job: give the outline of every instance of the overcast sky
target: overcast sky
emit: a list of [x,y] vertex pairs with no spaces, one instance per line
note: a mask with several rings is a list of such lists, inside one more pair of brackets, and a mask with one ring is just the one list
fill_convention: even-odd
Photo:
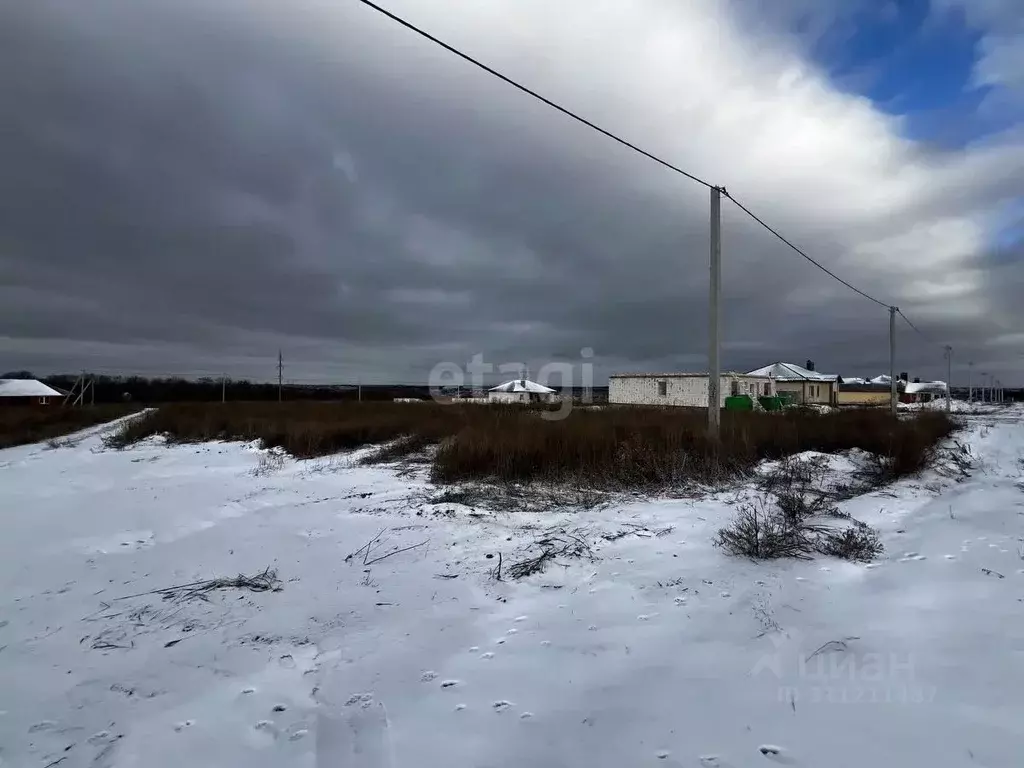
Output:
[[[493,363],[576,361],[591,347],[598,382],[615,370],[703,370],[707,351],[708,191],[522,95],[352,0],[0,0],[0,369],[276,376],[277,349],[284,351],[286,380],[423,383],[437,363],[464,364],[477,353]],[[901,307],[933,343],[900,324],[898,368],[928,379],[945,375],[941,343],[956,347],[954,382],[966,383],[967,360],[1013,384],[1024,384],[1024,13],[1020,0],[924,0],[898,4],[872,0],[473,0],[381,0],[389,9],[643,147],[725,188],[811,254],[863,290]],[[723,366],[742,371],[783,359],[851,377],[888,370],[888,313],[812,268],[725,201],[723,212]]]

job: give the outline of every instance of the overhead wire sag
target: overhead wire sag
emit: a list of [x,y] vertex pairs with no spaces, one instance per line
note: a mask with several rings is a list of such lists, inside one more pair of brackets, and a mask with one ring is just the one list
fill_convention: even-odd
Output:
[[[780,241],[811,264],[838,282],[864,298],[886,309],[893,309],[891,305],[867,293],[841,277],[805,252],[758,216],[724,188],[713,184],[651,153],[605,129],[511,78],[370,0],[357,1],[429,41],[535,99],[625,147],[709,189],[717,189],[743,212]],[[897,307],[896,311],[916,332],[927,338]]]

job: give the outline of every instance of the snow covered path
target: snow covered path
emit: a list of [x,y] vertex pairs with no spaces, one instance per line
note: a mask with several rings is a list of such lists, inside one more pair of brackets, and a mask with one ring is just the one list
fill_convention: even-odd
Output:
[[[482,515],[459,505],[430,503],[431,486],[384,468],[349,467],[348,462],[267,462],[264,452],[236,444],[167,447],[154,442],[124,452],[104,451],[97,435],[69,448],[25,447],[0,451],[0,754],[3,766],[227,766],[476,767],[523,766],[757,766],[771,763],[828,768],[874,766],[1020,766],[1024,743],[1024,410],[1011,417],[975,417],[966,436],[981,463],[971,479],[958,484],[934,474],[844,503],[843,509],[880,529],[887,552],[873,567],[828,560],[758,564],[728,558],[710,544],[715,530],[732,516],[731,493],[710,499],[639,501],[584,515]],[[597,559],[568,561],[517,583],[488,578],[500,551],[507,567],[547,525],[585,526]],[[262,571],[277,567],[283,591],[259,593],[225,590],[182,604],[139,593],[200,579]],[[345,558],[385,529],[372,557],[420,544],[364,568],[362,555]],[[627,531],[628,522],[672,533],[600,537]]]

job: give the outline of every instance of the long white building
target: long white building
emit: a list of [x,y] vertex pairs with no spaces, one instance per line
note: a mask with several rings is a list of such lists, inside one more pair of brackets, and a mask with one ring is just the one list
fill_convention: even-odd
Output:
[[[701,407],[708,405],[709,376],[705,373],[626,373],[609,376],[609,404],[657,405]],[[734,395],[749,395],[754,398],[775,394],[771,377],[728,372],[721,375],[719,391],[720,405],[724,408],[726,396]]]

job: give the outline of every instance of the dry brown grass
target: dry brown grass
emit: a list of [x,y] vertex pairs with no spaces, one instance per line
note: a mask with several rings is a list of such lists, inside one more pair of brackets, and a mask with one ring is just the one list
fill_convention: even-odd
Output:
[[661,488],[726,480],[751,469],[758,461],[811,450],[829,453],[857,447],[879,455],[886,480],[915,473],[928,463],[938,442],[956,428],[943,412],[926,412],[911,418],[893,419],[888,413],[864,410],[826,415],[798,410],[779,414],[723,412],[721,442],[713,445],[706,436],[703,410],[618,407],[573,410],[565,420],[544,420],[541,409],[516,406],[446,405],[434,403],[228,403],[168,405],[134,420],[110,439],[112,445],[123,447],[155,434],[165,434],[171,441],[261,440],[265,447],[280,447],[299,458],[311,458],[372,445],[385,446],[370,457],[371,461],[396,461],[436,445],[430,472],[436,482],[483,481],[509,483],[546,482],[606,489]]
[[125,404],[113,404],[81,407],[77,408],[53,406],[49,407],[38,407],[6,406],[0,409],[0,449],[20,445],[46,441],[55,441],[74,432],[111,421],[137,411],[139,407]]

